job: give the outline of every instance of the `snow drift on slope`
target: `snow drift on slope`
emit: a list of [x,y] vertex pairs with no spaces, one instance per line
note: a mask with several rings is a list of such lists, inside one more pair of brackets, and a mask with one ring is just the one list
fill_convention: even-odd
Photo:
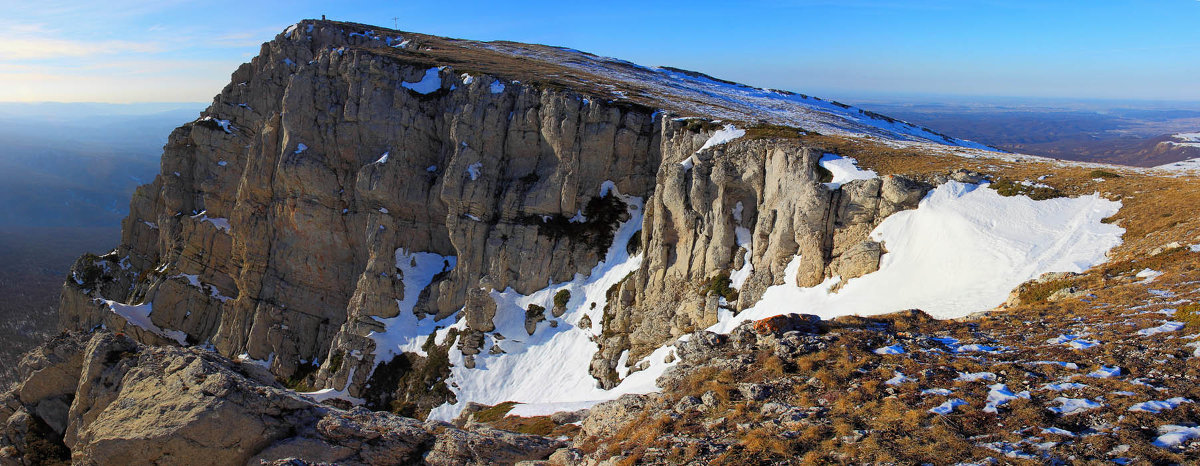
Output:
[[794,285],[799,265],[798,256],[787,265],[785,284],[770,287],[756,305],[710,329],[726,333],[742,322],[792,312],[815,314],[827,318],[853,314],[868,315],[919,308],[938,318],[957,318],[1000,305],[1018,284],[1050,271],[1080,272],[1106,259],[1106,252],[1120,243],[1122,228],[1099,221],[1116,213],[1121,204],[1096,195],[1036,201],[1024,196],[1002,197],[993,190],[950,181],[931,192],[915,210],[896,213],[884,220],[871,234],[872,238],[883,243],[886,250],[878,271],[852,280],[836,293],[828,292],[840,279],[836,276],[817,286],[803,289]]
[[[604,260],[595,266],[587,277],[577,275],[573,281],[553,285],[526,296],[509,289],[491,294],[497,303],[495,331],[486,335],[482,353],[475,356],[475,369],[465,368],[463,355],[457,347],[450,350],[452,388],[458,400],[457,404],[444,404],[430,412],[430,419],[452,420],[468,402],[492,404],[508,401],[523,402],[511,414],[534,415],[584,408],[626,393],[644,393],[656,390],[655,380],[665,367],[663,360],[671,346],[663,347],[647,358],[652,361],[652,368],[627,376],[619,387],[612,390],[601,390],[588,370],[592,356],[599,349],[591,338],[600,333],[603,311],[607,301],[606,291],[639,268],[642,255],[629,256],[626,247],[633,235],[640,231],[643,219],[642,198],[618,195],[610,182],[601,188],[601,195],[612,191],[629,205],[630,219],[619,226]],[[534,334],[529,336],[524,327],[525,310],[532,303],[550,310],[555,295],[563,289],[571,293],[566,312],[558,319],[547,314],[548,321],[538,323]],[[577,324],[586,316],[593,324],[590,329],[581,328]],[[438,344],[444,341],[448,328],[438,332]],[[487,354],[493,346],[499,347],[504,353]],[[465,329],[465,320],[461,320],[451,328]],[[497,333],[505,337],[499,340],[493,336]],[[555,321],[557,326],[552,328],[549,321]]]
[[1152,168],[1169,171],[1176,171],[1178,172],[1200,170],[1200,158],[1194,158],[1157,166]]

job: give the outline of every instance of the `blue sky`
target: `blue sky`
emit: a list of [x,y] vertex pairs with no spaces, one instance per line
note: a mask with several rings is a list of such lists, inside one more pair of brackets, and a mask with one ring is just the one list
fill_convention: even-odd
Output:
[[255,56],[260,45],[300,18],[319,17],[392,26],[394,16],[403,30],[474,39],[524,41],[566,46],[648,65],[671,65],[758,86],[787,89],[830,98],[924,94],[1176,100],[1200,101],[1200,0],[1124,1],[892,1],[886,0],[625,2],[502,1],[276,2],[181,1],[0,1],[0,101],[206,102],[219,91],[237,65]]

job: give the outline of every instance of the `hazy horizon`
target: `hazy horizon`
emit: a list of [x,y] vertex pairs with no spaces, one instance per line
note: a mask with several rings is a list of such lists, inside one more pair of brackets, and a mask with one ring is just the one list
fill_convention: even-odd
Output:
[[4,0],[10,14],[0,20],[0,102],[90,102],[123,103],[208,101],[226,84],[235,68],[257,54],[261,45],[300,19],[321,17],[465,39],[531,42],[568,47],[651,66],[667,65],[696,71],[758,87],[771,87],[842,100],[867,95],[897,96],[932,93],[946,96],[1111,99],[1200,102],[1200,61],[1191,56],[1200,46],[1200,29],[1192,27],[1200,15],[1200,1],[1174,0],[1150,4],[1125,1],[1077,6],[1030,1],[988,2],[854,0],[845,2],[814,1],[692,2],[687,7],[615,1],[597,6],[538,1],[496,7],[495,3],[464,1],[451,14],[440,4],[369,2],[337,6],[316,1],[237,3],[174,0],[147,4],[130,0],[75,2],[49,0],[35,8]]
[[[970,94],[907,93],[865,92],[867,91],[833,94],[805,93],[822,99],[842,101],[849,104],[877,103],[926,105],[931,104],[980,105],[1008,106],[1012,105],[1035,106],[1049,108],[1073,108],[1080,106],[1091,108],[1117,108],[1133,104],[1139,108],[1163,108],[1200,109],[1200,99],[1192,100],[1045,97],[1033,96]],[[90,101],[10,101],[0,100],[0,115],[4,115],[10,106],[38,106],[73,105],[94,106],[105,109],[125,108],[133,115],[195,107],[199,112],[211,104],[211,99],[202,101],[154,101],[112,102]],[[779,89],[796,92],[803,91],[795,89]]]

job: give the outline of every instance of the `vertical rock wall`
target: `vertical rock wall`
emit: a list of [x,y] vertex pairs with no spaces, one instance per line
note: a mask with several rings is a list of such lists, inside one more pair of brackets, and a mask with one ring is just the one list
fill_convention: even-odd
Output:
[[[866,235],[887,214],[915,206],[927,188],[895,177],[849,183],[837,190],[824,187],[817,164],[822,152],[790,140],[745,138],[701,150],[713,132],[644,107],[589,98],[569,89],[516,82],[427,62],[419,53],[398,56],[380,50],[399,46],[420,49],[420,42],[349,32],[336,22],[303,22],[263,46],[258,57],[241,67],[200,118],[175,130],[164,148],[161,175],[135,192],[119,248],[105,256],[80,258],[64,288],[60,314],[63,328],[89,330],[102,326],[127,333],[146,343],[206,345],[225,355],[264,361],[276,376],[361,396],[382,358],[369,334],[385,330],[379,320],[397,316],[401,300],[415,302],[413,313],[442,320],[460,310],[468,325],[457,343],[466,351],[478,351],[483,332],[492,331],[495,306],[486,292],[510,288],[526,294],[588,271],[602,258],[615,223],[612,212],[592,212],[606,182],[621,193],[645,198],[642,268],[613,290],[591,371],[602,386],[614,386],[621,352],[635,361],[672,338],[715,323],[721,307],[733,312],[751,306],[768,286],[782,283],[786,263],[798,253],[802,259],[798,285],[812,286],[831,276],[853,277],[875,270],[882,248]],[[397,262],[398,250],[454,257],[454,264],[422,290],[407,290]],[[735,297],[710,291],[709,280],[753,267]],[[405,370],[417,371],[425,360],[410,353]]]
[[609,180],[620,192],[646,197],[651,191],[659,159],[658,120],[650,109],[587,100],[570,91],[498,81],[492,76],[459,74],[449,67],[436,70],[441,86],[425,94],[404,87],[424,80],[430,67],[369,52],[382,39],[349,35],[326,22],[309,29],[303,24],[264,46],[258,57],[241,68],[201,118],[176,130],[164,150],[161,175],[136,191],[117,252],[76,268],[103,267],[105,279],[85,284],[68,279],[61,308],[63,327],[89,330],[102,324],[159,344],[169,341],[112,313],[100,298],[127,304],[153,303],[149,319],[159,329],[185,332],[191,344],[210,344],[223,354],[269,361],[272,371],[285,378],[306,362],[325,361],[334,343],[347,353],[371,352],[364,335],[381,327],[372,317],[393,317],[405,291],[394,260],[397,248],[457,257],[457,266],[430,287],[415,311],[445,316],[457,311],[483,279],[491,288],[530,291],[590,270],[603,252],[591,243],[545,232],[544,222],[575,217]]

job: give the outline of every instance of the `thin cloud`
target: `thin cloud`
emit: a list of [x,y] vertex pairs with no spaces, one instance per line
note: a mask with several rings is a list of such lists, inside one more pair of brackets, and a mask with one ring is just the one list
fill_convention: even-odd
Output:
[[253,30],[234,32],[219,35],[212,37],[208,40],[210,44],[222,47],[256,47],[273,38],[275,34],[282,32],[282,29],[274,26],[269,26]]
[[163,47],[156,43],[150,43],[116,40],[95,41],[49,38],[15,38],[0,41],[0,60],[37,60],[61,58],[92,57],[99,55],[106,55],[130,53],[153,53],[163,51]]
[[0,48],[0,61],[50,60],[54,59],[104,56],[116,54],[137,53],[151,53],[163,51],[164,47],[157,42],[145,41],[134,41],[114,39],[84,39],[87,35],[77,33],[73,34],[49,27],[44,23],[23,23],[8,21],[0,23]]

